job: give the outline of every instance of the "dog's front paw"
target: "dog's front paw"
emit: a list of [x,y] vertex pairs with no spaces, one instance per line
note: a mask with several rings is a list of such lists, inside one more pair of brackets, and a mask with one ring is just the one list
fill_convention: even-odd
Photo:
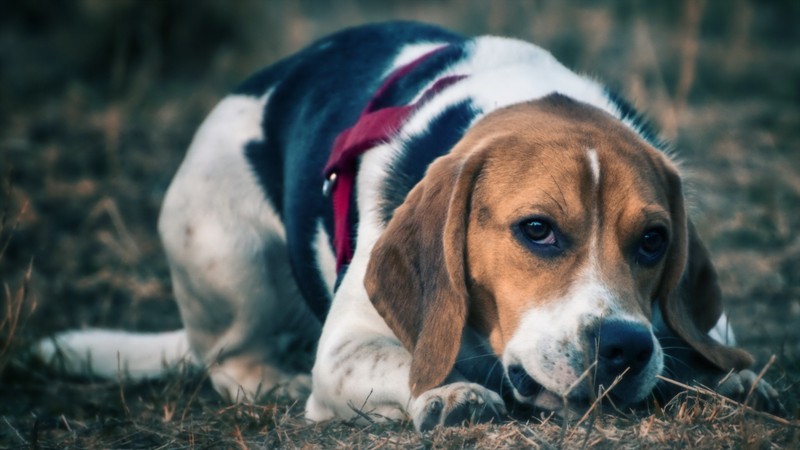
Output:
[[456,426],[465,423],[480,423],[492,421],[499,421],[506,413],[504,402],[498,394],[478,384],[463,382],[457,382],[427,391],[415,400],[410,411],[416,428],[420,432],[425,432],[439,425],[446,426]]
[[[743,402],[747,401],[749,405],[759,410],[778,415],[786,415],[786,410],[780,401],[778,392],[767,382],[760,378],[753,372],[749,370],[743,370],[738,372],[733,372],[721,380],[716,387],[717,392],[736,401]],[[752,386],[752,394],[748,397]]]

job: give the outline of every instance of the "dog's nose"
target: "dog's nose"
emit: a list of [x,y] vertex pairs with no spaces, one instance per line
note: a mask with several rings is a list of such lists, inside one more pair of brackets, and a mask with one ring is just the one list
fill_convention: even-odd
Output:
[[649,362],[654,350],[653,338],[650,330],[641,324],[623,321],[608,321],[600,324],[596,331],[595,339],[597,344],[598,362],[602,371],[610,375],[616,376],[623,372],[628,367],[630,376],[639,373]]

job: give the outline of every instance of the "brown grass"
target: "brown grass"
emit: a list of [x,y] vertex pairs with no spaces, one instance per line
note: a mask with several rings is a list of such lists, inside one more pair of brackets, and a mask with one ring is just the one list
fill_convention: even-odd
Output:
[[[332,448],[518,448],[522,447],[541,448],[746,448],[794,447],[800,443],[800,424],[760,414],[750,414],[748,409],[704,390],[691,390],[652,413],[605,413],[595,410],[583,423],[564,423],[552,418],[540,418],[451,429],[437,429],[420,437],[408,422],[387,424],[343,422],[309,424],[302,418],[302,406],[281,398],[258,405],[247,404],[229,405],[219,402],[205,385],[202,374],[176,374],[158,382],[124,383],[91,383],[56,380],[45,395],[59,394],[62,398],[54,405],[60,413],[49,417],[41,412],[27,420],[3,416],[7,445],[47,448]],[[16,385],[21,394],[30,394],[37,380]],[[35,378],[47,376],[40,372]]]
[[[26,342],[20,335],[30,317],[36,308],[36,301],[30,294],[30,288],[33,264],[32,259],[23,273],[22,279],[13,285],[10,279],[2,279],[2,296],[0,300],[0,310],[3,314],[0,318],[0,375],[4,372],[6,367],[15,356],[24,349]],[[11,214],[7,206],[4,211],[0,212],[0,262],[2,262],[9,246],[14,232],[19,227],[19,217],[24,214],[27,204],[23,204],[21,210],[15,214]],[[5,185],[2,190],[11,192],[13,188],[9,185]]]
[[584,418],[567,424],[551,418],[527,418],[503,424],[440,430],[419,437],[409,424],[305,423],[300,405],[281,398],[258,405],[226,405],[218,400],[201,373],[175,373],[161,381],[140,382],[67,379],[30,364],[22,350],[34,339],[59,330],[96,326],[142,330],[168,330],[181,326],[155,227],[160,200],[196,127],[217,100],[245,75],[326,33],[348,25],[395,17],[437,22],[468,34],[489,33],[513,35],[542,44],[568,65],[614,83],[660,124],[674,141],[693,180],[697,226],[713,253],[738,339],[764,365],[774,353],[778,357],[764,376],[777,387],[792,419],[797,419],[800,371],[800,211],[800,92],[795,81],[800,78],[796,2],[738,0],[734,2],[634,2],[618,0],[599,7],[585,2],[532,2],[451,0],[439,2],[323,2],[179,0],[168,2],[60,2],[0,2],[0,57],[6,70],[0,71],[0,167],[2,171],[0,246],[0,301],[0,448],[762,448],[800,448],[797,423],[758,414],[702,389],[691,390],[666,405],[651,405],[649,411],[619,412],[597,406]]

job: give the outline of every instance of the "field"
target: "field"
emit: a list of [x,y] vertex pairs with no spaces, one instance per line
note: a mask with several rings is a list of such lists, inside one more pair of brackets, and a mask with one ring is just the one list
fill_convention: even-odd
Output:
[[[602,7],[584,1],[447,1],[327,2],[178,0],[159,2],[9,2],[0,3],[0,305],[0,448],[611,448],[800,448],[800,101],[800,2],[756,0],[655,2],[611,1]],[[679,152],[691,183],[694,218],[720,273],[727,308],[741,345],[756,356],[760,369],[775,355],[764,376],[779,390],[790,417],[778,420],[696,391],[642,414],[594,410],[581,424],[529,418],[502,424],[440,430],[419,437],[409,423],[384,424],[330,423],[314,425],[302,420],[302,406],[280,398],[257,405],[228,405],[218,400],[202,373],[177,373],[158,382],[79,380],[56,375],[26,358],[25,347],[36,339],[64,329],[102,327],[152,331],[180,328],[165,260],[155,230],[160,201],[198,124],[218,100],[246,75],[334,30],[360,23],[399,18],[436,22],[466,34],[494,33],[522,38],[542,45],[571,68],[594,75],[620,90],[652,118]]]

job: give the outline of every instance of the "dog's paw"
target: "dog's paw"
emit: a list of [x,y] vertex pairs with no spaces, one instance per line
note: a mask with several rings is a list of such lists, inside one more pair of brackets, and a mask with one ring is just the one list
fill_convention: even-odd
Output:
[[499,395],[478,384],[463,382],[457,382],[433,389],[424,393],[413,402],[411,412],[415,427],[421,433],[432,429],[437,426],[456,426],[465,423],[480,423],[499,420],[506,415],[506,409],[503,401]]
[[[720,394],[737,401],[742,402],[747,401],[749,405],[759,410],[778,415],[785,415],[786,411],[780,401],[778,392],[767,382],[760,378],[753,372],[749,370],[744,370],[737,372],[732,372],[721,380],[716,387],[716,391]],[[752,394],[748,397],[752,386]]]

